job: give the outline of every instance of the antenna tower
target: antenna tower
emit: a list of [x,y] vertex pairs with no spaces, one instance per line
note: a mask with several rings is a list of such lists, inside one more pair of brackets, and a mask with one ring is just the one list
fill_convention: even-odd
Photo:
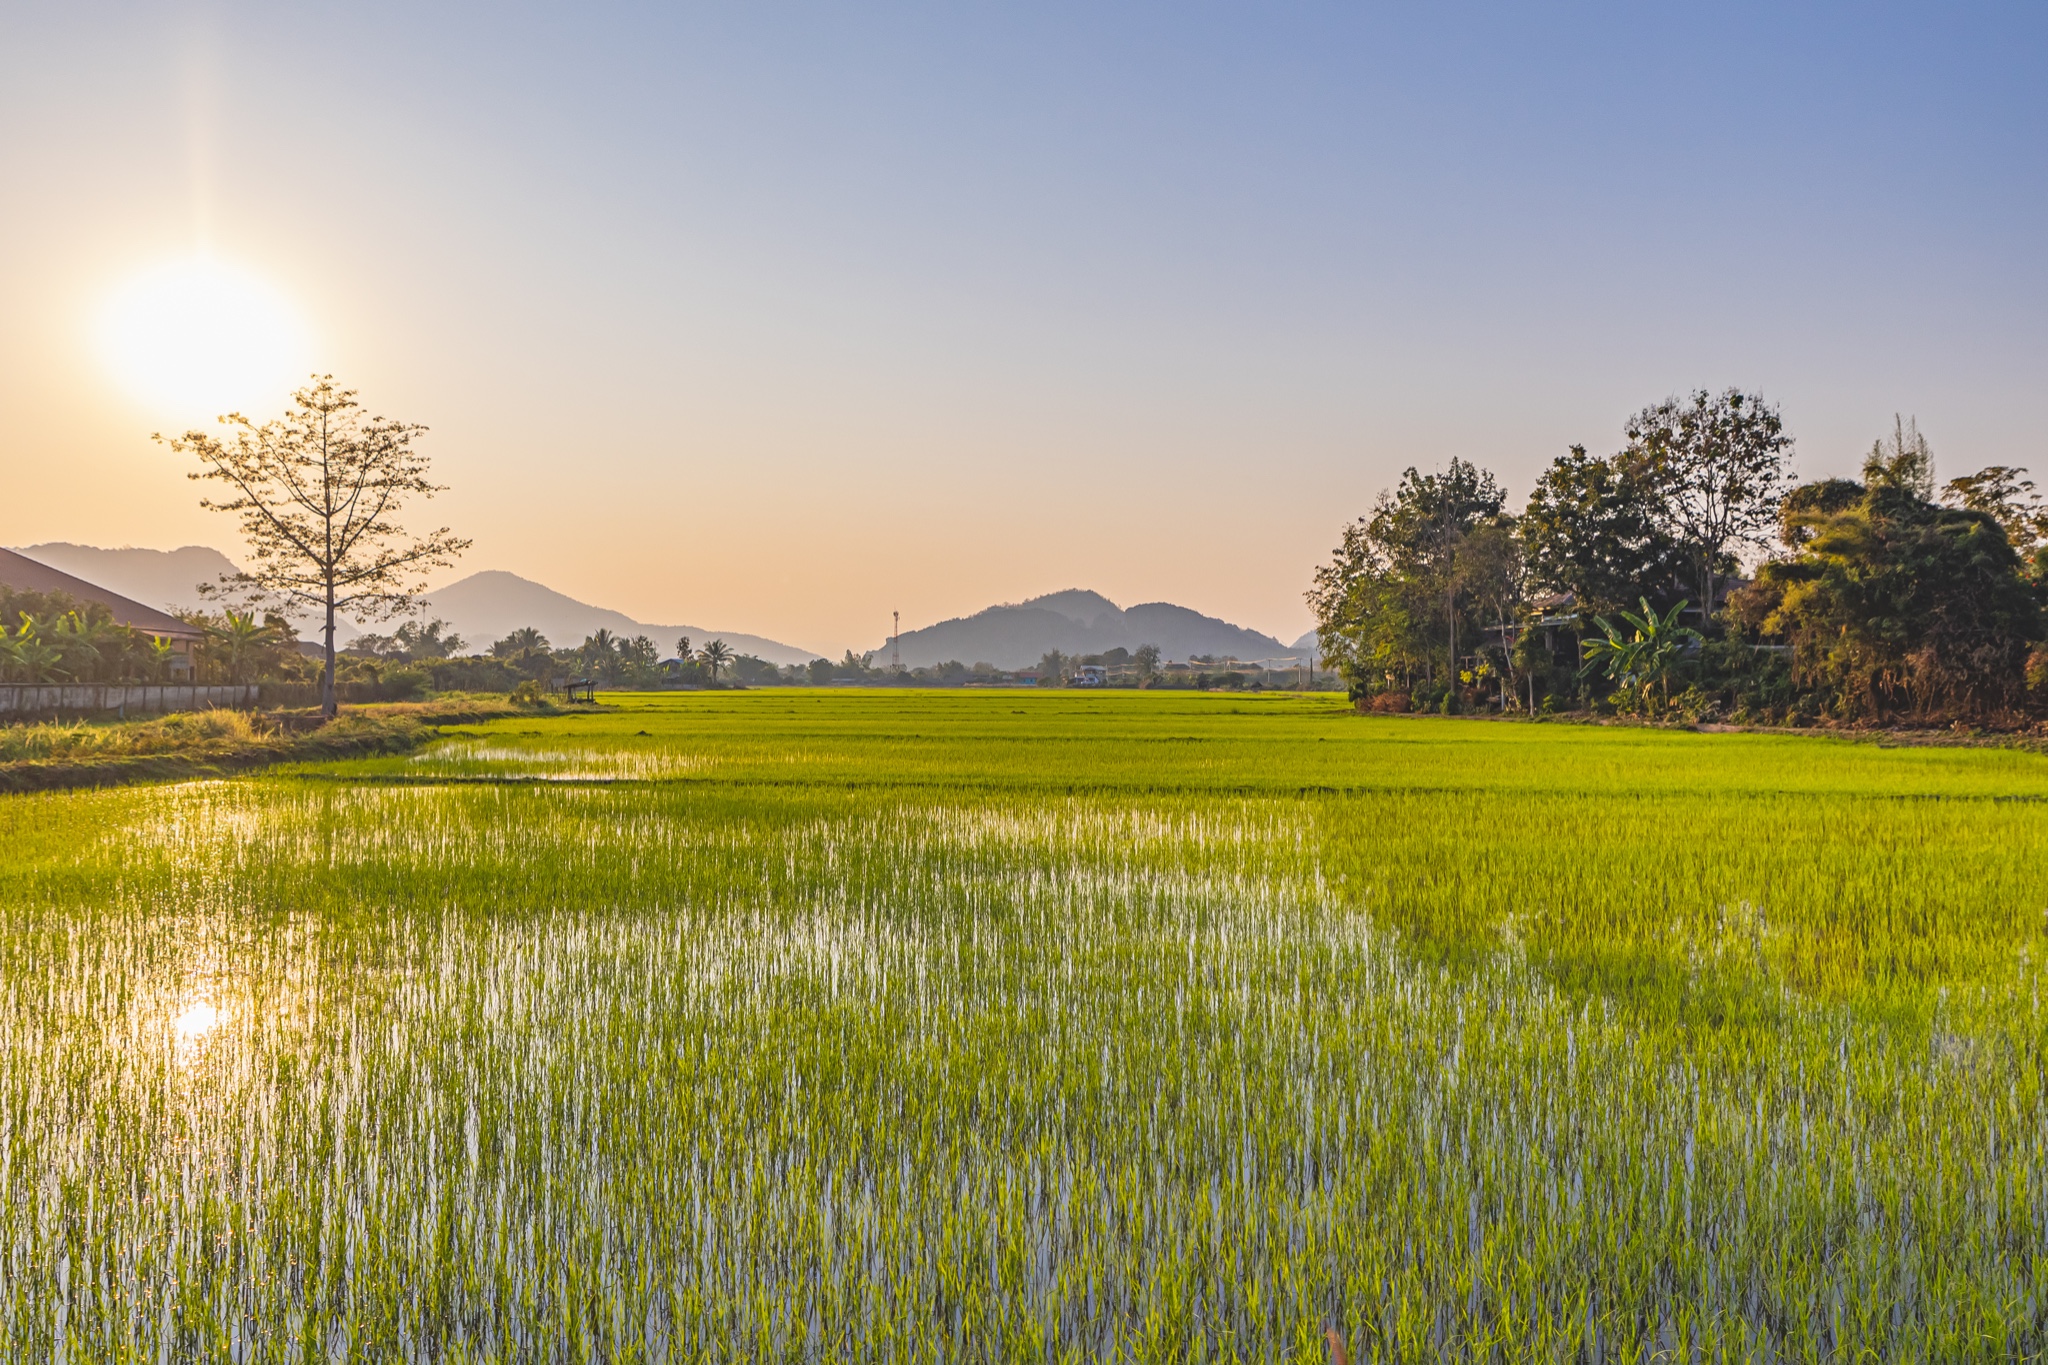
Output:
[[891,662],[891,672],[901,672],[900,653],[898,646],[898,642],[900,635],[900,611],[892,611]]

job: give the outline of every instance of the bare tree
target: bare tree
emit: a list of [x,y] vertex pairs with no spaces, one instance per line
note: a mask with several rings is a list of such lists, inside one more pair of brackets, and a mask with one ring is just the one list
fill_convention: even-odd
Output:
[[230,430],[226,439],[195,429],[167,442],[174,450],[195,455],[204,467],[188,477],[226,483],[231,495],[201,502],[202,507],[238,515],[254,564],[230,583],[324,613],[324,667],[321,707],[325,718],[336,714],[334,633],[338,611],[363,619],[386,619],[404,612],[421,593],[427,571],[449,565],[469,544],[445,527],[416,538],[395,520],[406,499],[443,491],[427,480],[427,459],[410,447],[424,427],[364,414],[354,391],[337,389],[331,376],[315,376],[313,384],[297,391],[284,418],[258,426],[237,412],[220,419]]

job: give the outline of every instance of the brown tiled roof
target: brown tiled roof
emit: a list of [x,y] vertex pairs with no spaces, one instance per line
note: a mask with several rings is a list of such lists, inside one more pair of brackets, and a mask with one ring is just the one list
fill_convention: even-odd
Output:
[[43,593],[61,592],[82,602],[98,603],[109,609],[115,622],[152,636],[161,636],[188,642],[204,638],[201,630],[177,618],[5,548],[0,548],[0,583],[15,590]]

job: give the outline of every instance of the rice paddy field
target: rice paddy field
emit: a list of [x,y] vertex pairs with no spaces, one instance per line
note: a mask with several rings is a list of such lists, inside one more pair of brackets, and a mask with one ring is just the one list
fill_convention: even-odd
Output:
[[2039,978],[2048,943],[2048,760],[2018,751],[1881,747],[1832,739],[1355,716],[1330,696],[771,690],[611,697],[607,712],[473,725],[422,751],[192,784],[0,798],[0,1360],[43,1362],[1326,1361],[1333,1327],[1355,1361],[2040,1361],[2048,1350],[2048,1115]]

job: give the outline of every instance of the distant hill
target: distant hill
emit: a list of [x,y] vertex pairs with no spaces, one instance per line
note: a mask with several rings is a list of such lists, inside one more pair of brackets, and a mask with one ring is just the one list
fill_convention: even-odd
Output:
[[[480,651],[514,630],[531,624],[558,647],[575,645],[601,627],[626,636],[649,635],[666,655],[673,652],[678,636],[688,635],[696,645],[717,636],[736,651],[780,664],[801,664],[819,656],[813,652],[742,632],[715,632],[692,626],[651,625],[634,621],[624,614],[587,604],[508,572],[493,570],[474,574],[428,595],[426,613],[447,621],[472,649]],[[197,586],[239,569],[225,554],[209,547],[189,546],[169,551],[128,547],[112,549],[58,542],[18,548],[21,554],[149,606],[173,612],[209,606],[198,594]],[[337,639],[344,643],[362,632],[354,622],[338,622]],[[301,620],[301,635],[314,639],[315,623]],[[371,623],[370,629],[389,632],[391,625]]]
[[1319,639],[1318,634],[1315,630],[1311,630],[1295,641],[1291,647],[1295,651],[1302,652],[1317,651],[1319,647]]
[[[1119,647],[1134,649],[1145,643],[1157,645],[1167,660],[1183,660],[1196,655],[1254,660],[1289,656],[1293,652],[1273,637],[1169,603],[1147,603],[1124,609],[1092,590],[1066,590],[1015,604],[993,606],[975,614],[903,633],[898,641],[903,666],[922,667],[953,660],[969,664],[985,662],[1000,668],[1028,668],[1053,648],[1072,656],[1098,653]],[[885,640],[875,655],[878,661],[888,659],[888,644]]]
[[188,546],[170,551],[128,547],[112,549],[58,542],[16,548],[18,553],[154,608],[171,612],[197,609],[209,605],[199,597],[197,586],[237,572],[239,567],[218,550],[201,546]]
[[776,664],[801,664],[820,656],[815,652],[741,632],[715,631],[692,625],[653,625],[636,621],[622,613],[581,602],[544,585],[501,570],[485,570],[427,594],[426,617],[445,620],[472,650],[480,651],[519,628],[534,626],[557,648],[577,645],[599,628],[630,637],[644,634],[652,638],[665,656],[673,653],[678,636],[688,635],[694,646],[719,637],[737,653],[752,655]]

